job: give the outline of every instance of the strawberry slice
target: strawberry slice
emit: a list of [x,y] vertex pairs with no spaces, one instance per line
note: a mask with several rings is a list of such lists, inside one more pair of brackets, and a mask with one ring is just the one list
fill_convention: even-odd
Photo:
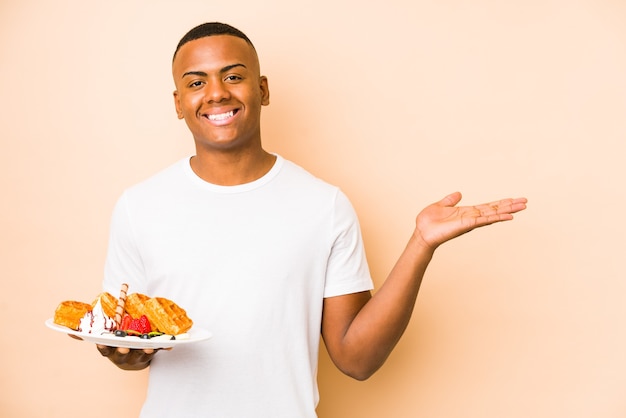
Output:
[[129,314],[125,314],[122,319],[122,320],[118,329],[122,330],[126,330],[129,329],[130,324],[132,320],[132,318]]
[[125,330],[135,331],[141,334],[147,334],[152,331],[150,323],[146,315],[142,315],[139,319],[131,318],[130,322]]
[[127,328],[127,330],[130,330],[140,332],[140,328],[139,319],[132,318]]
[[149,320],[146,315],[142,315],[139,319],[139,327],[140,327],[139,331],[143,334],[147,334],[151,332],[152,330]]

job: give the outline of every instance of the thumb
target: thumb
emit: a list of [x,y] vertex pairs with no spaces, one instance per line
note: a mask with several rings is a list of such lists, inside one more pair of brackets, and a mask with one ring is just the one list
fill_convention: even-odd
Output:
[[439,201],[438,204],[447,207],[452,207],[454,206],[460,202],[462,198],[462,194],[459,192],[455,192],[453,193],[448,195]]

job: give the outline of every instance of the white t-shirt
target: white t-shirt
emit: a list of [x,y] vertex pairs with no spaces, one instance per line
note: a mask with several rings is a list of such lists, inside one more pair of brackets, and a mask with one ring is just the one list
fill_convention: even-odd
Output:
[[125,191],[117,203],[112,218],[110,244],[105,268],[104,289],[117,296],[122,283],[129,283],[129,292],[169,298],[185,309],[196,326],[212,332],[212,339],[157,353],[151,362],[148,394],[140,417],[283,418],[314,417],[318,398],[316,378],[323,298],[369,290],[372,286],[357,218],[349,201],[339,189],[316,178],[298,166],[278,156],[275,165],[265,176],[253,182],[235,186],[220,186],[208,183],[196,176],[186,158],[147,180]]

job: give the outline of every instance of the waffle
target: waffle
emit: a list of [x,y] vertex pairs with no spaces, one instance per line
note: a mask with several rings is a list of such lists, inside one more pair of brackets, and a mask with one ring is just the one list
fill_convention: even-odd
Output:
[[107,292],[103,292],[92,302],[91,306],[92,310],[94,308],[97,302],[99,298],[100,299],[103,310],[105,314],[111,318],[115,316],[118,299],[109,293]]
[[190,329],[193,324],[192,320],[186,316],[186,311],[170,300],[162,297],[154,297],[145,301],[144,306],[145,310],[144,313],[148,318],[152,326],[165,334],[176,335],[184,333]]
[[92,305],[77,301],[64,301],[59,304],[55,311],[53,322],[59,325],[65,326],[74,330],[78,329],[82,318],[84,317],[86,313],[92,310]]
[[126,312],[133,318],[138,318],[146,312],[145,302],[150,298],[144,294],[136,293],[131,294],[127,295],[127,299],[124,307]]

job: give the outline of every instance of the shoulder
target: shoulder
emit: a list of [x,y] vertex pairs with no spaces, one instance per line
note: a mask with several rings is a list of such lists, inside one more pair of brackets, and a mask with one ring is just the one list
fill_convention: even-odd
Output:
[[186,158],[178,161],[159,171],[147,178],[124,189],[116,201],[114,208],[114,214],[132,213],[136,211],[149,211],[160,207],[164,207],[174,200],[180,197],[180,192],[185,189],[185,176],[184,163],[189,160]]
[[282,163],[281,172],[282,181],[284,181],[301,186],[306,186],[312,190],[316,190],[320,192],[335,194],[339,191],[338,187],[315,175],[299,165],[287,159],[282,159],[281,165]]
[[129,187],[124,191],[124,195],[129,196],[144,196],[153,194],[164,195],[170,189],[179,189],[186,180],[185,166],[188,165],[188,161],[189,157],[186,157],[157,172],[144,180]]

